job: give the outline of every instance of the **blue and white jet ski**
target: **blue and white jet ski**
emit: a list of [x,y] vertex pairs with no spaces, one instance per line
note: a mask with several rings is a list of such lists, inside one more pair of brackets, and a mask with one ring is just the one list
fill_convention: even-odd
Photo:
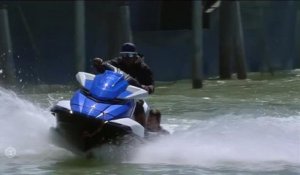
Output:
[[[143,140],[145,131],[144,127],[134,120],[134,116],[133,116],[137,100],[146,98],[148,96],[148,92],[141,88],[135,86],[129,85],[125,73],[117,69],[113,70],[107,70],[102,74],[95,75],[83,72],[76,73],[76,79],[82,87],[74,93],[73,97],[69,100],[63,100],[58,102],[51,110],[52,114],[56,117],[56,127],[51,129],[52,133],[58,137],[70,146],[70,150],[74,152],[74,150],[78,151],[85,152],[105,144],[118,143],[127,136]],[[144,103],[144,108],[146,115],[149,110],[148,104]],[[64,144],[64,148],[69,149],[69,147]]]

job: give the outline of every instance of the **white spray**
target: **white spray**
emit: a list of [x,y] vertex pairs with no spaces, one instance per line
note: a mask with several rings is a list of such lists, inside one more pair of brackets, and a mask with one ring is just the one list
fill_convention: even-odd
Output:
[[264,169],[267,167],[273,169],[285,167],[277,164],[290,165],[295,165],[300,168],[300,117],[298,116],[283,118],[266,117],[240,116],[229,115],[212,119],[195,121],[192,127],[185,131],[174,133],[170,136],[160,138],[152,143],[146,145],[139,148],[131,162],[139,163],[168,164],[202,166],[206,167],[227,166],[237,166],[245,168],[245,165],[252,165],[250,169],[259,167]]
[[51,116],[50,112],[37,106],[26,100],[19,98],[14,92],[1,88],[0,89],[0,157],[14,156],[21,157],[25,157],[29,155],[39,155],[43,154],[44,156],[49,153],[51,153],[53,146],[49,139],[49,129],[54,123],[54,117]]

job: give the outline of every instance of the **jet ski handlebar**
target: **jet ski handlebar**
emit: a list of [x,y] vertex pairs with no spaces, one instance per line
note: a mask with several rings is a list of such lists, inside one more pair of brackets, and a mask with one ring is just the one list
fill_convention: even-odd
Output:
[[128,74],[118,68],[107,62],[102,62],[104,61],[100,58],[97,57],[93,59],[93,65],[99,72],[103,72],[105,70],[110,70],[114,72],[120,73],[120,74],[124,75],[125,79],[127,80],[129,84],[134,86],[142,88],[141,84],[134,78]]
[[124,77],[128,82],[131,85],[142,88],[141,84],[134,78],[125,72],[109,63],[103,63],[103,66],[107,69],[121,74],[125,76]]

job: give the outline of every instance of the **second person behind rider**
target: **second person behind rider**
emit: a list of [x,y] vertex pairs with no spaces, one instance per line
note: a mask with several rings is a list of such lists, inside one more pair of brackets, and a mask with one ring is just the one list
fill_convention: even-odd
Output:
[[[104,62],[99,58],[94,58],[93,63],[94,68],[95,68],[98,73],[103,73],[105,70],[104,66],[107,62],[108,63],[120,69],[138,81],[142,88],[146,90],[151,95],[154,91],[154,80],[152,71],[148,65],[144,62],[144,59],[142,55],[138,54],[138,53],[134,44],[132,43],[124,43],[121,49],[120,56],[111,60]],[[143,101],[141,100],[136,103],[138,104],[137,105],[134,113],[135,119],[135,120],[145,127],[146,123],[146,116],[143,107]],[[133,85],[129,80],[129,84]]]

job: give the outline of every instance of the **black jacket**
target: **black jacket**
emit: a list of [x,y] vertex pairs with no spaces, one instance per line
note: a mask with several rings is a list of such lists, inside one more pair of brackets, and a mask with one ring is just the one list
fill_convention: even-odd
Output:
[[122,58],[118,57],[111,60],[106,61],[105,63],[108,63],[120,69],[138,81],[141,85],[145,85],[149,87],[148,92],[151,93],[154,91],[154,81],[153,74],[151,70],[147,64],[140,59],[136,62],[130,66],[129,66],[124,62]]

